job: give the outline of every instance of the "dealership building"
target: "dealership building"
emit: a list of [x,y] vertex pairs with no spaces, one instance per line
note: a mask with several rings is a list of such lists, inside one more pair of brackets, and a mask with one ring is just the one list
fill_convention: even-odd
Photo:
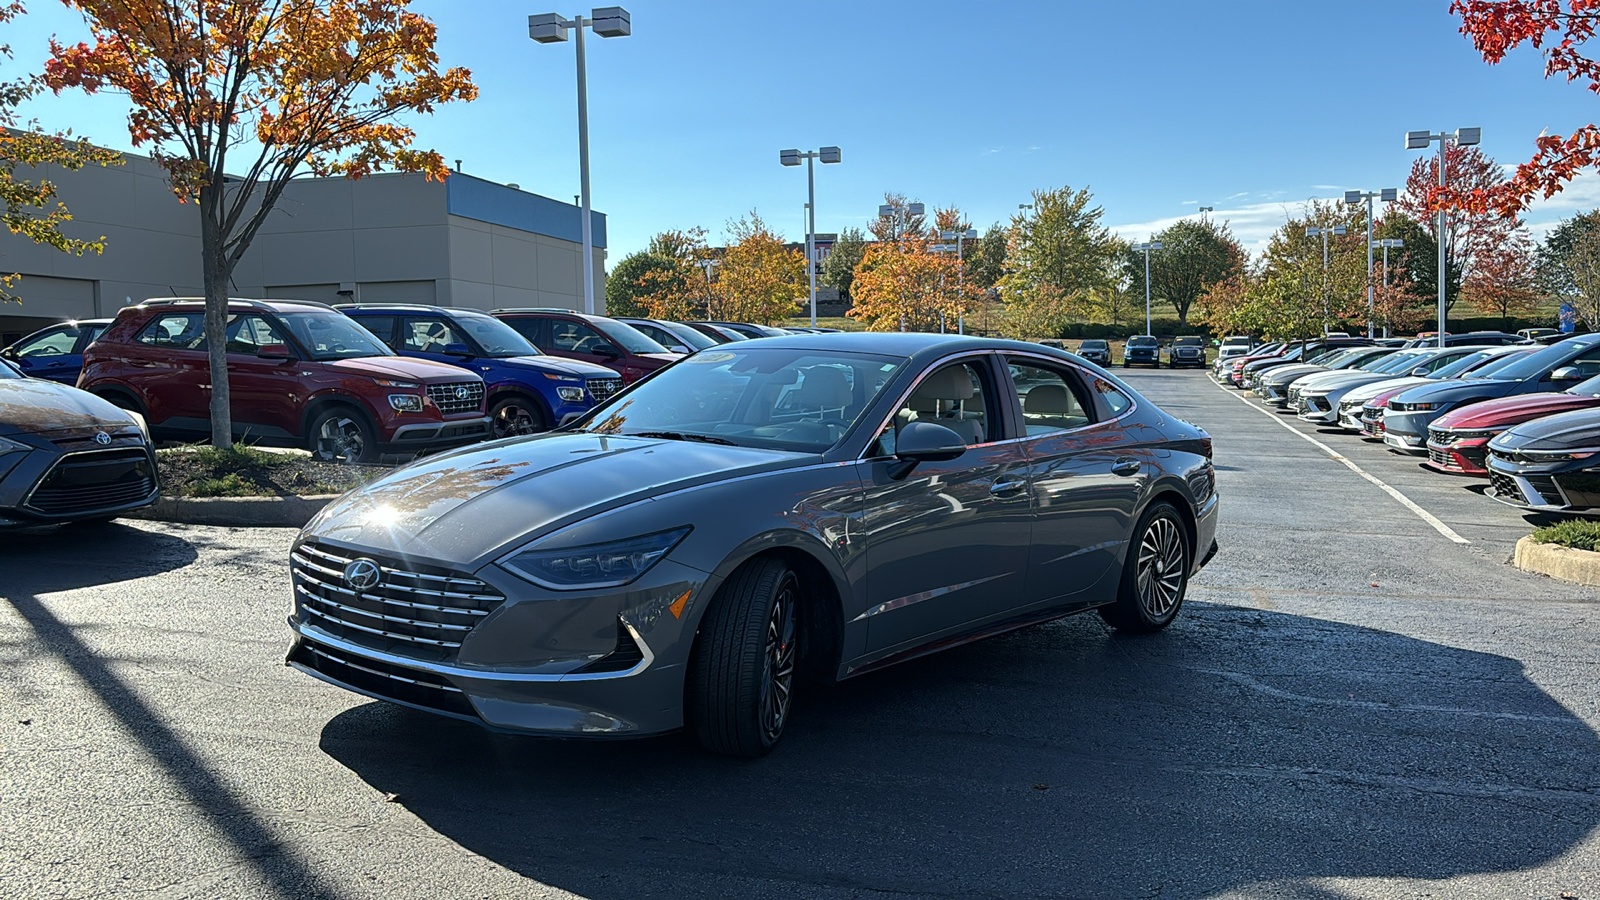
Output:
[[[361,178],[305,178],[292,181],[233,274],[232,296],[307,299],[325,302],[403,302],[486,309],[501,307],[582,307],[581,208],[460,172],[441,182],[410,174],[382,174]],[[12,291],[22,303],[0,303],[0,347],[35,329],[64,320],[114,316],[119,308],[153,297],[202,295],[199,209],[180,202],[166,183],[165,172],[145,157],[124,155],[124,165],[76,171],[18,169],[18,178],[49,178],[73,216],[62,230],[75,239],[105,238],[104,253],[74,256],[9,233],[0,233],[0,271],[22,274]],[[592,211],[596,305],[603,310],[605,215]]]

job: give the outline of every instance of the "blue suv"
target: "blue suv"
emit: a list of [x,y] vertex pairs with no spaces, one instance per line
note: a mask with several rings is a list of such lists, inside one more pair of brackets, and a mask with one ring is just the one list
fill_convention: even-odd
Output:
[[595,364],[545,354],[502,321],[476,310],[405,304],[348,304],[335,307],[370,330],[399,355],[451,363],[479,374],[486,386],[486,406],[492,421],[492,433],[495,438],[544,432],[583,412],[622,389],[623,381],[617,371]]
[[29,335],[0,351],[0,356],[12,361],[26,375],[75,386],[83,365],[83,350],[113,322],[109,318],[72,321],[49,327]]

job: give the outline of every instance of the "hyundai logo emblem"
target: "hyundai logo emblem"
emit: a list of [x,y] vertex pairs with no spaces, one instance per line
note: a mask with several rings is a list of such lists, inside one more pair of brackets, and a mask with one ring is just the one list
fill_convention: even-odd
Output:
[[467,400],[470,398],[471,394],[470,390],[465,387],[458,387],[455,391],[455,395],[458,400]]
[[377,562],[368,558],[358,558],[348,563],[343,569],[343,579],[350,588],[360,591],[365,591],[377,585],[380,578],[380,570]]
[[97,432],[93,439],[97,444],[104,445],[108,445],[112,443],[112,439],[110,435],[104,432]]

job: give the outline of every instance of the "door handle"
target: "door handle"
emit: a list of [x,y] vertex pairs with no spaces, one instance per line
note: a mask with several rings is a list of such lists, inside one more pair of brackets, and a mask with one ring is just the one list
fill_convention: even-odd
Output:
[[1111,472],[1116,475],[1125,477],[1137,474],[1141,468],[1141,464],[1139,460],[1129,457],[1123,457],[1117,459],[1113,464],[1111,468]]
[[1013,481],[997,482],[991,486],[990,493],[996,495],[1013,493],[1026,487],[1026,481]]

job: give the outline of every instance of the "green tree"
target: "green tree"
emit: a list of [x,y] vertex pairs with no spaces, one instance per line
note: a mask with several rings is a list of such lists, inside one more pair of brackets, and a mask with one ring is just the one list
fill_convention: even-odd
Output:
[[837,289],[846,300],[850,299],[855,270],[865,256],[867,245],[865,232],[857,228],[847,228],[839,233],[820,272],[822,282]]
[[1018,305],[1014,321],[1032,329],[1063,322],[1090,309],[1090,292],[1108,285],[1114,258],[1121,245],[1100,222],[1104,209],[1092,205],[1092,194],[1086,189],[1063,188],[1033,192],[1033,209],[1014,218],[1008,237],[1005,272],[999,283],[1002,298],[1009,306]]
[[627,256],[614,267],[607,278],[605,288],[606,314],[612,316],[641,316],[648,315],[640,297],[648,291],[646,276],[652,272],[673,272],[676,268],[674,261],[646,251],[638,251]]
[[[1223,221],[1183,219],[1155,235],[1153,239],[1162,243],[1162,249],[1151,252],[1149,261],[1151,298],[1171,304],[1177,313],[1180,331],[1186,327],[1191,306],[1213,285],[1240,271],[1245,259],[1244,250]],[[1143,296],[1145,289],[1145,254],[1130,249],[1123,255],[1130,293]]]
[[1007,230],[1001,223],[994,223],[976,243],[974,248],[966,257],[966,276],[968,281],[985,290],[995,287],[1005,273],[1007,240]]
[[1593,210],[1564,221],[1547,236],[1537,253],[1537,269],[1540,286],[1559,302],[1570,304],[1591,330],[1600,330],[1600,210]]

